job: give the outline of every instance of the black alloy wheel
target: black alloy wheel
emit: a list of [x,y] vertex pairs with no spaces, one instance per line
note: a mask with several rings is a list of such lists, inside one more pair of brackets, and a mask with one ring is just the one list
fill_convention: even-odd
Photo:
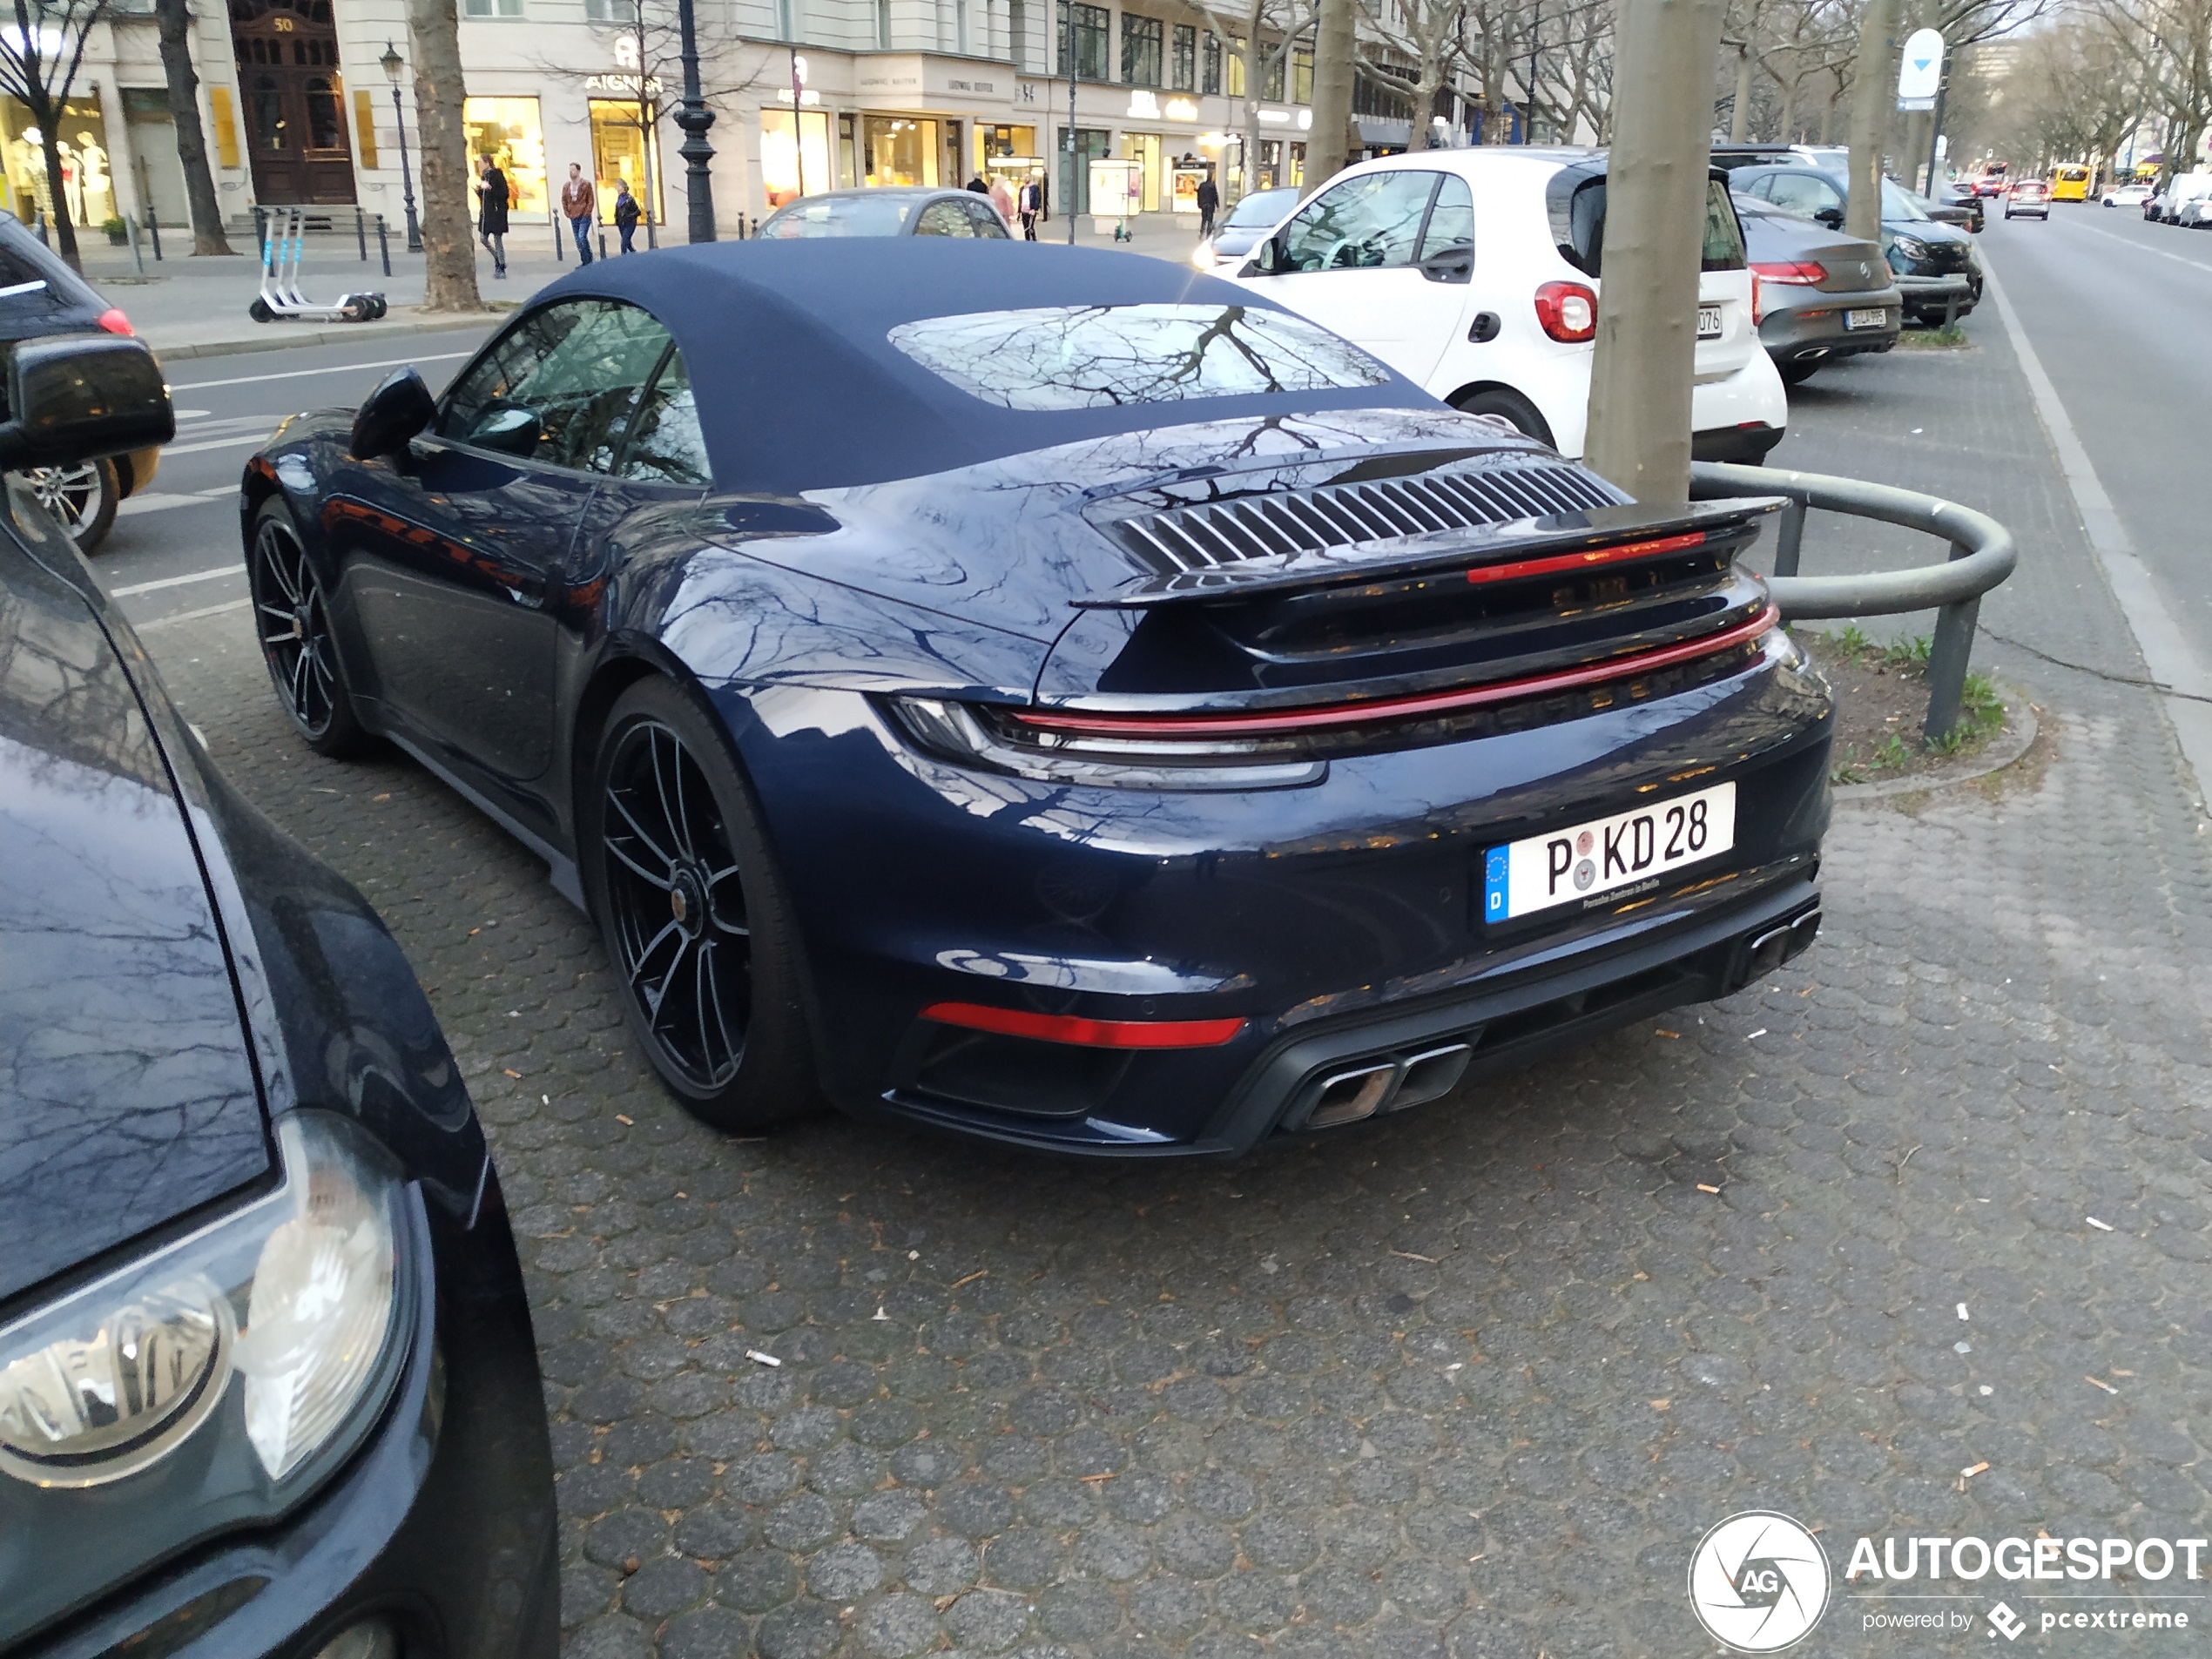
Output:
[[249,584],[258,637],[279,699],[298,732],[319,752],[336,758],[357,749],[364,734],[343,679],[332,635],[327,604],[293,519],[282,502],[272,500],[256,516],[248,558]]
[[719,1129],[763,1128],[807,1109],[813,1094],[811,1062],[797,993],[799,975],[786,907],[745,787],[705,715],[668,681],[647,680],[626,691],[610,715],[583,826],[587,879],[631,1027],[663,1079],[694,1116]]

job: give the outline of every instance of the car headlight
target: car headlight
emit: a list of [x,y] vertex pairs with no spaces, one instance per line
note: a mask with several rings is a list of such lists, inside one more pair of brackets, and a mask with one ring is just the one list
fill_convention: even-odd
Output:
[[350,1121],[320,1112],[289,1113],[276,1128],[285,1179],[277,1191],[0,1331],[0,1472],[42,1487],[86,1487],[120,1480],[147,1468],[194,1438],[236,1392],[245,1434],[270,1482],[280,1481],[330,1439],[361,1402],[390,1336],[395,1314],[395,1206],[401,1185],[388,1158]]
[[1927,258],[1929,252],[1928,245],[1920,239],[1911,236],[1900,234],[1895,238],[1892,246],[1896,253],[1909,260],[1917,260]]

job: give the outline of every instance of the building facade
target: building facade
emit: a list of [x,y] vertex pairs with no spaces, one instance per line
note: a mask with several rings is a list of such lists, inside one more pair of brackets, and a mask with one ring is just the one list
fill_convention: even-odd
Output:
[[[1311,52],[1297,49],[1248,90],[1242,59],[1201,12],[1170,0],[1108,5],[1067,0],[696,0],[704,87],[714,113],[713,197],[724,235],[803,192],[876,185],[1039,179],[1055,209],[1089,210],[1090,158],[1133,161],[1132,210],[1194,212],[1197,181],[1211,173],[1230,198],[1243,189],[1303,183],[1311,111]],[[415,133],[411,67],[391,80],[387,60],[411,56],[402,0],[201,0],[192,33],[211,163],[227,218],[239,222],[256,206],[299,205],[401,219],[401,142]],[[619,176],[662,224],[685,219],[679,132],[669,118],[680,91],[674,0],[458,0],[470,156],[492,155],[511,179],[513,235],[556,231],[557,187],[572,161],[599,181],[606,212]],[[65,211],[86,226],[124,214],[175,226],[186,218],[183,182],[149,0],[126,0],[93,30],[64,124]],[[54,214],[37,132],[13,100],[0,101],[0,151],[15,211]],[[1375,148],[1404,144],[1408,122],[1362,114]],[[1261,138],[1249,165],[1243,152],[1248,109],[1256,112]]]

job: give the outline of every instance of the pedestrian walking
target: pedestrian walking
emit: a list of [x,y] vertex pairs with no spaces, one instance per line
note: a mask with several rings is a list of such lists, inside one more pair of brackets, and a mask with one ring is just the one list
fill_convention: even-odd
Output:
[[508,275],[503,245],[508,230],[510,195],[509,180],[489,154],[484,155],[477,188],[480,202],[478,232],[481,243],[495,260],[495,279],[503,279]]
[[596,189],[591,180],[583,177],[580,164],[571,163],[560,195],[561,207],[570,226],[581,265],[588,266],[593,259],[590,239],[597,208]]
[[1025,240],[1037,241],[1036,225],[1042,207],[1042,192],[1040,184],[1033,178],[1022,183],[1018,194],[1018,212]]
[[995,174],[990,183],[988,196],[1001,221],[1010,227],[1014,225],[1016,212],[1014,196],[1002,177]]
[[620,244],[620,252],[626,255],[634,253],[633,237],[641,215],[639,204],[631,192],[626,179],[618,177],[613,213]]
[[988,187],[980,173],[972,176],[964,187],[968,191],[974,193],[988,195]]
[[1213,233],[1219,201],[1219,192],[1212,178],[1208,176],[1202,179],[1196,188],[1195,198],[1200,216],[1200,233],[1202,238]]

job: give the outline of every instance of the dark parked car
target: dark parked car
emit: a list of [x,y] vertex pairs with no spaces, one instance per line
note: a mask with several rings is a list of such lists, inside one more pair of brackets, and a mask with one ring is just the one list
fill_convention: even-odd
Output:
[[1737,201],[1750,269],[1757,280],[1760,338],[1786,383],[1801,384],[1824,364],[1843,356],[1891,350],[1901,327],[1902,299],[1879,246],[1812,223],[1753,198]]
[[1979,233],[1986,226],[1986,213],[1981,196],[1969,185],[1955,181],[1939,182],[1931,196],[1912,195],[1932,219]]
[[1232,270],[1242,264],[1256,246],[1297,207],[1302,192],[1298,188],[1289,187],[1253,192],[1239,199],[1221,220],[1211,236],[1200,239],[1190,260],[1200,271]]
[[758,236],[773,239],[858,237],[935,236],[1009,240],[1009,230],[987,196],[966,190],[884,186],[830,192],[801,198],[781,207],[759,227]]
[[1722,995],[1811,939],[1831,707],[1756,577],[1736,564],[1762,509],[1740,503],[1643,506],[1535,442],[1441,404],[1348,343],[1241,287],[1111,252],[886,240],[846,248],[752,239],[593,266],[548,287],[434,400],[410,370],[395,371],[359,410],[297,418],[247,466],[247,556],[274,685],[303,738],[327,752],[385,733],[539,850],[599,922],[634,1035],[677,1096],[711,1123],[756,1126],[831,1100],[1041,1147],[1113,1154],[1226,1152],[1442,1096],[1467,1073],[1677,1003]]
[[[550,1456],[529,1313],[498,1183],[469,1099],[413,972],[366,903],[227,788],[70,541],[17,479],[0,519],[0,1651],[57,1656],[110,1654],[551,1659],[558,1630]],[[158,368],[138,341],[100,336],[18,342],[9,367],[10,421],[0,424],[0,466],[64,466],[159,442],[174,429]],[[262,627],[314,627],[304,597],[284,625],[265,603]]]
[[[133,331],[125,314],[102,296],[14,216],[0,209],[0,353],[19,340],[97,330],[127,336]],[[158,449],[146,448],[132,454],[99,457],[71,466],[32,469],[25,475],[38,499],[67,529],[81,551],[91,553],[105,538],[121,501],[151,483],[158,464]]]
[[[1901,293],[1907,321],[1932,322],[1969,314],[1980,299],[1984,275],[1969,233],[1932,220],[1911,194],[1886,179],[1883,181],[1882,246]],[[1779,210],[1839,230],[1846,220],[1845,180],[1820,168],[1805,165],[1743,168],[1730,174],[1731,189],[1738,194],[1770,203]]]

